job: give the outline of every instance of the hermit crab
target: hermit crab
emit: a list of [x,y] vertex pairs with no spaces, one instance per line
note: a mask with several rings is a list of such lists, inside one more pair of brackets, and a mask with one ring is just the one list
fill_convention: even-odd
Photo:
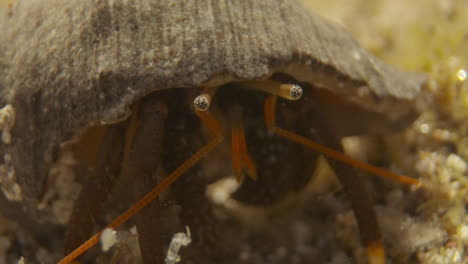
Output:
[[[68,263],[99,240],[100,233],[87,240],[116,183],[122,178],[131,179],[127,195],[137,203],[108,226],[114,228],[135,215],[142,257],[145,264],[164,262],[164,246],[160,238],[160,203],[154,200],[158,194],[169,188],[180,205],[187,225],[193,228],[212,220],[209,204],[204,196],[207,179],[202,177],[201,161],[210,162],[210,154],[218,147],[225,146],[232,159],[222,170],[233,173],[242,184],[234,196],[241,202],[260,206],[278,201],[288,193],[299,191],[312,175],[317,150],[344,162],[333,162],[332,166],[351,201],[364,245],[368,248],[369,264],[385,263],[382,240],[370,197],[361,179],[349,164],[411,184],[418,184],[417,180],[401,176],[352,160],[341,154],[341,137],[366,133],[381,133],[406,127],[417,115],[416,100],[426,80],[425,75],[405,72],[381,62],[365,50],[342,28],[311,13],[295,0],[234,1],[90,0],[72,1],[50,0],[23,0],[1,15],[0,101],[2,105],[1,181],[3,192],[10,201],[21,202],[29,214],[38,216],[46,214],[48,207],[39,205],[45,198],[52,169],[66,150],[73,154],[73,169],[83,187],[69,219],[65,245],[66,256],[60,263]],[[158,171],[170,176],[156,177]]]

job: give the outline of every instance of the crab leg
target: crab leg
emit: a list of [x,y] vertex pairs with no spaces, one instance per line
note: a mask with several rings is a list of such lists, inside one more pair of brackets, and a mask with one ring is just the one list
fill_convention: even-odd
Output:
[[[341,162],[333,162],[331,165],[342,184],[348,196],[351,200],[354,213],[360,230],[363,243],[367,248],[369,261],[370,264],[385,264],[385,254],[376,214],[370,196],[366,190],[364,183],[354,170],[350,170],[348,166]],[[270,96],[265,102],[265,118],[268,128],[279,135],[306,146],[316,145],[317,143],[289,131],[276,127],[275,120],[275,112],[276,96]],[[341,149],[341,143],[331,132],[326,123],[320,117],[319,113],[314,113],[314,122],[320,122],[316,127],[320,137],[329,145],[336,149]],[[321,146],[325,150],[336,152],[325,147]],[[326,152],[319,151],[322,153],[327,154]]]
[[121,165],[123,154],[125,131],[125,126],[122,124],[117,124],[109,127],[102,138],[102,142],[99,148],[96,160],[96,168],[93,170],[83,169],[82,172],[88,173],[87,178],[83,186],[80,194],[75,203],[73,211],[68,224],[65,237],[64,248],[65,253],[69,253],[83,242],[91,235],[95,226],[95,221],[99,216],[105,202],[108,200],[115,181],[120,172]]
[[[125,222],[145,207],[158,196],[161,192],[165,190],[190,168],[203,158],[222,142],[223,138],[223,133],[221,127],[216,119],[208,112],[195,111],[204,124],[213,135],[213,139],[194,154],[183,163],[161,182],[157,185],[148,193],[144,197],[138,201],[130,208],[118,217],[105,228],[116,228]],[[103,231],[102,229],[101,231],[94,235],[68,255],[63,258],[58,264],[69,264],[77,257],[99,242],[99,239]]]
[[[160,164],[161,156],[162,143],[164,135],[165,122],[167,117],[167,108],[163,101],[157,95],[144,99],[139,108],[139,112],[137,116],[136,127],[132,134],[132,140],[129,153],[124,165],[123,177],[132,179],[134,186],[134,195],[137,200],[140,197],[151,190],[157,183],[153,176]],[[136,217],[136,225],[138,232],[138,236],[143,263],[147,264],[152,263],[163,263],[164,259],[164,247],[161,242],[160,217],[160,205],[159,201],[155,201],[142,209]]]
[[[351,200],[353,209],[361,234],[361,238],[364,244],[367,248],[369,260],[369,264],[385,264],[385,257],[384,248],[382,243],[382,239],[376,213],[374,209],[372,199],[361,177],[357,174],[356,170],[343,163],[333,159],[330,164],[342,184],[347,195]],[[342,151],[342,147],[339,138],[335,137],[327,126],[326,121],[320,118],[319,113],[314,113],[317,131],[321,139],[326,145]]]

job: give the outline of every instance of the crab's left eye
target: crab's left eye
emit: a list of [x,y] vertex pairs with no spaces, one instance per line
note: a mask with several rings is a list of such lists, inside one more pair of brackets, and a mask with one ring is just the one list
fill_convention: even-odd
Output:
[[277,81],[271,80],[264,80],[262,81],[250,81],[242,82],[242,85],[247,88],[261,91],[281,97],[288,100],[297,100],[301,98],[303,94],[303,90],[301,86],[294,84],[282,83]]
[[301,98],[303,94],[303,90],[302,89],[299,85],[293,84],[292,86],[291,84],[289,88],[288,86],[289,94],[289,99],[292,100],[297,100]]
[[211,102],[211,97],[207,94],[201,94],[194,99],[193,103],[196,110],[200,111],[204,111],[208,110]]

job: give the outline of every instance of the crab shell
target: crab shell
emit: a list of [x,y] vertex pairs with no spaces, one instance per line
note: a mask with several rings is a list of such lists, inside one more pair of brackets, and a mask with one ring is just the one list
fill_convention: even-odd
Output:
[[[111,123],[125,116],[129,106],[150,92],[173,88],[195,88],[221,85],[233,81],[269,79],[274,73],[283,73],[342,99],[346,104],[358,106],[360,120],[368,114],[381,124],[406,124],[417,111],[414,102],[427,78],[423,75],[408,73],[387,65],[367,52],[342,28],[312,13],[294,0],[230,1],[187,0],[181,1],[146,0],[86,0],[74,1],[52,0],[23,0],[9,10],[3,11],[0,17],[1,48],[0,69],[1,104],[13,108],[13,124],[9,129],[11,139],[0,143],[0,152],[4,158],[1,179],[6,177],[12,182],[13,190],[2,183],[3,192],[20,192],[9,196],[13,200],[21,200],[26,204],[35,204],[42,193],[52,164],[58,157],[62,143],[68,141],[89,127],[102,123]],[[338,120],[347,107],[329,106],[331,120]]]

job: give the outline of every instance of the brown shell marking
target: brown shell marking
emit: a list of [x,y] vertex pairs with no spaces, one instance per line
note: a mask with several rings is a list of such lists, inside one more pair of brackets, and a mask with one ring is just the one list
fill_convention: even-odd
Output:
[[422,75],[407,73],[381,62],[366,51],[342,28],[311,13],[298,2],[290,0],[236,1],[220,0],[157,1],[143,0],[120,1],[98,0],[65,1],[59,0],[22,0],[11,11],[11,15],[0,15],[0,31],[8,65],[2,83],[1,102],[13,105],[17,113],[11,144],[1,144],[0,153],[10,153],[18,182],[26,198],[33,199],[41,193],[52,162],[56,159],[60,144],[70,138],[83,128],[124,115],[126,108],[139,98],[152,91],[180,87],[199,87],[205,85],[217,85],[237,80],[253,80],[266,79],[276,72],[286,73],[300,81],[329,91],[372,112],[383,114],[393,121],[413,111],[413,102],[426,78]]

